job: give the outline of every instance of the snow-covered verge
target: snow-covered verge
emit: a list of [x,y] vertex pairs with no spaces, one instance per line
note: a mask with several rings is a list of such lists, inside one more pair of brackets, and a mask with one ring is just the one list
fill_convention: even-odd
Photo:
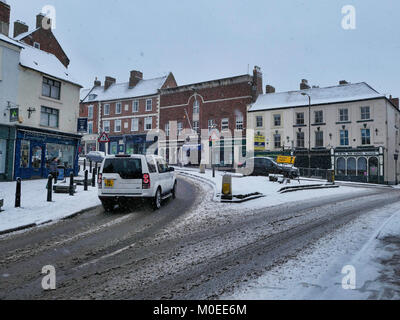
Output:
[[[309,300],[328,299],[340,300],[377,299],[400,299],[400,203],[396,203],[369,213],[358,218],[337,231],[322,238],[297,256],[284,264],[274,268],[258,279],[237,290],[233,295],[224,297],[221,299],[240,299],[268,300],[305,299]],[[349,277],[354,272],[355,289],[344,289],[342,283],[352,284]]]
[[[47,180],[29,180],[22,182],[21,203],[21,208],[14,208],[15,200],[16,182],[4,182],[0,183],[0,198],[4,198],[4,205],[0,214],[0,232],[22,227],[33,224],[38,225],[49,221],[53,221],[65,218],[85,209],[91,208],[101,204],[97,195],[97,187],[93,188],[89,186],[88,191],[84,191],[82,186],[77,186],[76,192],[74,196],[70,196],[67,194],[59,194],[53,193],[52,202],[47,202]],[[69,179],[67,179],[67,185],[69,185]]]

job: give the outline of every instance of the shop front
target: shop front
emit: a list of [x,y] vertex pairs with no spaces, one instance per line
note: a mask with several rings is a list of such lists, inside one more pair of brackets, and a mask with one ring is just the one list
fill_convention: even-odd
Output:
[[80,145],[80,136],[72,134],[54,132],[49,130],[18,127],[16,137],[15,159],[14,172],[14,179],[18,178],[25,179],[36,179],[47,178],[50,172],[50,162],[57,161],[59,165],[65,167],[67,176],[72,172],[76,176],[79,170],[78,163],[78,152]]
[[14,155],[15,133],[15,127],[6,125],[0,125],[0,181],[11,181],[13,177],[13,161]]

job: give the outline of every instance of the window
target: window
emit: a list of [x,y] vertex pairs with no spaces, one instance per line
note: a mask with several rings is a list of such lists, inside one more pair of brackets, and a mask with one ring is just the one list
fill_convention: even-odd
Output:
[[200,106],[199,101],[196,100],[193,105],[193,114],[199,114]]
[[355,176],[357,175],[356,166],[356,159],[354,158],[348,158],[347,163],[347,175],[351,176]]
[[281,115],[275,115],[273,116],[274,118],[274,126],[276,127],[280,127],[281,125]]
[[110,115],[110,105],[109,104],[105,104],[104,107],[104,115]]
[[323,147],[324,145],[323,132],[321,131],[317,131],[316,134],[316,144],[315,144],[317,148],[319,147]]
[[137,100],[133,101],[132,110],[133,113],[135,113],[139,112],[139,102],[140,101]]
[[346,162],[345,158],[342,157],[337,159],[337,175],[345,176],[346,174]]
[[75,154],[75,148],[73,145],[69,145],[57,144],[49,143],[47,144],[46,145],[46,162],[49,163],[53,158],[57,157],[59,160],[61,165],[63,165],[67,168],[73,168],[74,166]]
[[40,43],[36,42],[34,42],[34,46],[36,49],[40,49]]
[[221,125],[221,129],[222,131],[229,130],[229,120],[228,118],[224,118],[223,120],[222,118]]
[[53,128],[58,128],[59,122],[59,110],[42,106],[41,109],[40,125]]
[[97,98],[97,95],[95,94],[89,94],[88,99],[90,101],[92,101]]
[[371,144],[370,129],[362,129],[361,132],[362,145],[369,145]]
[[110,145],[110,154],[114,155],[118,154],[118,142],[114,141],[115,142],[111,142]]
[[304,132],[297,132],[297,148],[304,148],[305,146],[305,139],[304,141],[305,136]]
[[323,111],[315,111],[315,123],[318,124],[323,123]]
[[236,129],[239,130],[243,130],[243,116],[237,116],[236,119]]
[[274,137],[274,145],[275,149],[277,149],[281,148],[281,135],[279,134],[275,134]]
[[93,122],[88,122],[88,134],[93,134]]
[[121,120],[115,120],[114,127],[114,132],[121,132]]
[[116,103],[116,114],[121,114],[122,112],[122,104],[120,103]]
[[42,91],[42,95],[48,97],[55,99],[60,100],[60,94],[61,86],[61,82],[57,81],[45,77],[43,78]]
[[145,130],[147,131],[152,130],[152,117],[149,117],[145,118]]
[[135,118],[131,120],[131,130],[132,132],[136,132],[139,131],[139,119],[137,118]]
[[181,135],[183,129],[183,125],[182,122],[178,122],[177,125],[177,132],[178,136]]
[[340,145],[343,146],[348,146],[349,144],[349,139],[348,130],[340,130]]
[[20,167],[23,168],[28,168],[29,166],[30,147],[30,142],[26,140],[22,140],[21,142],[20,155]]
[[261,128],[259,127],[263,127],[263,117],[261,116],[257,116],[256,119],[256,127]]
[[304,113],[296,113],[296,124],[299,125],[304,125],[305,122],[304,117]]
[[348,110],[349,109],[340,109],[339,112],[339,121],[342,122],[349,121]]
[[88,108],[88,119],[91,120],[93,119],[93,105],[89,105]]
[[165,126],[165,133],[167,137],[170,135],[170,127],[169,123],[166,123]]
[[367,174],[367,159],[363,157],[362,157],[357,160],[357,175],[360,176],[366,176]]
[[369,175],[372,176],[378,176],[379,174],[379,163],[378,158],[374,157],[373,157],[369,159]]
[[370,120],[370,107],[368,106],[364,106],[366,107],[361,107],[361,120]]
[[104,121],[103,124],[104,132],[109,133],[110,133],[110,121]]
[[199,121],[193,121],[193,130],[197,133],[199,133]]
[[104,163],[103,173],[114,174],[118,174],[123,179],[142,179],[142,164],[141,159],[135,158],[121,158],[119,159],[106,159]]
[[150,157],[146,157],[149,171],[149,173],[155,173],[157,172],[156,168],[156,164],[154,160],[154,158]]
[[208,120],[208,130],[211,131],[213,129],[215,129],[215,124],[214,120]]
[[146,100],[146,111],[152,111],[152,101],[153,100],[150,99]]

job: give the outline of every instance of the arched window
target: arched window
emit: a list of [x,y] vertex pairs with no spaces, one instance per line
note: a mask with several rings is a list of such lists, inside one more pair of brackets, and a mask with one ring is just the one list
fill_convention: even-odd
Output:
[[357,175],[356,166],[356,159],[352,157],[347,159],[347,175],[352,176],[353,176]]
[[193,106],[193,114],[199,114],[200,106],[200,104],[198,100],[195,100]]
[[375,157],[373,157],[369,159],[369,175],[372,176],[378,176],[379,174],[379,163],[377,158]]
[[346,175],[346,163],[345,158],[341,158],[343,157],[337,159],[337,175]]
[[367,176],[367,159],[363,157],[362,157],[358,159],[357,166],[358,170],[357,171],[357,175],[360,176]]

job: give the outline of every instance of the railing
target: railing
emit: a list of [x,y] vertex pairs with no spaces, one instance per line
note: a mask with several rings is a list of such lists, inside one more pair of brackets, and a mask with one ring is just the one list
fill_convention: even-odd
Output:
[[300,174],[301,177],[314,178],[328,180],[332,177],[332,170],[315,168],[299,168]]

